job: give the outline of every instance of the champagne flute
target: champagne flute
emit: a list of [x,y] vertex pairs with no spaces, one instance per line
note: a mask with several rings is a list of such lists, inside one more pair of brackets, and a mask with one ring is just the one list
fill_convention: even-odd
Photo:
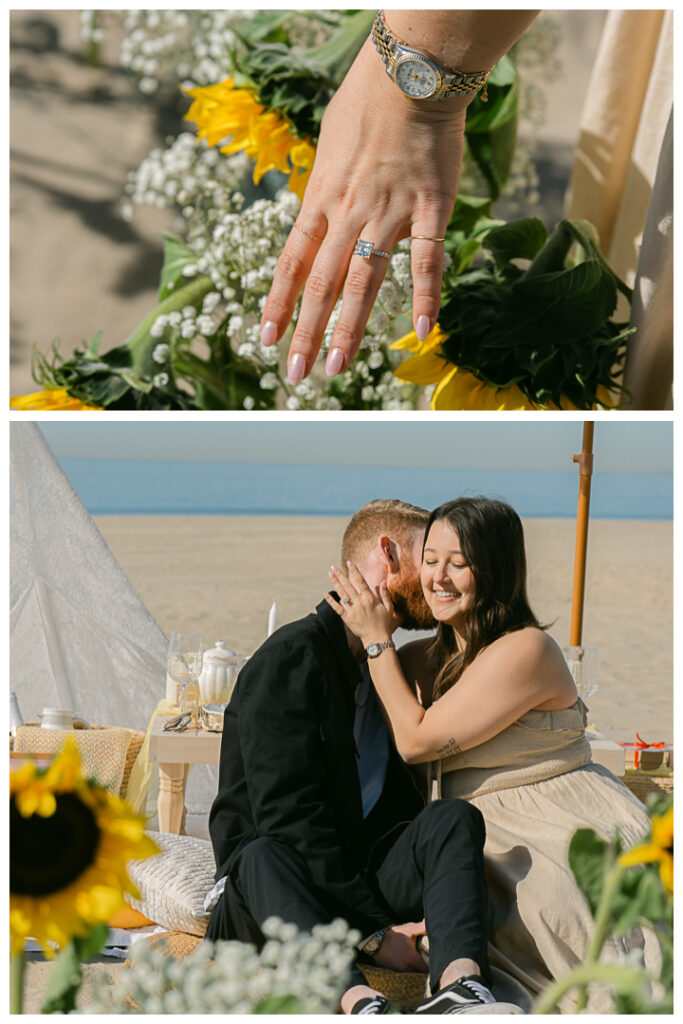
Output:
[[585,701],[597,691],[599,682],[599,649],[595,647],[571,646],[564,650],[565,659],[576,685],[579,696]]
[[196,724],[198,709],[198,679],[201,671],[202,661],[201,635],[197,633],[181,632],[175,632],[171,634],[168,652],[168,673],[175,682],[179,689],[179,698],[178,703],[182,714],[188,713],[192,715],[193,724]]

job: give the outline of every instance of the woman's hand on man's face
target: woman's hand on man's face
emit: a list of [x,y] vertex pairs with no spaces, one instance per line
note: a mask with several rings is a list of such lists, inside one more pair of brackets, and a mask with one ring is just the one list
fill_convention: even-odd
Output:
[[395,613],[386,582],[381,583],[378,595],[371,589],[360,571],[353,563],[348,562],[348,576],[332,565],[329,575],[340,597],[340,601],[336,601],[330,594],[325,595],[326,601],[339,615],[354,635],[358,636],[365,646],[390,639],[393,632],[400,624]]

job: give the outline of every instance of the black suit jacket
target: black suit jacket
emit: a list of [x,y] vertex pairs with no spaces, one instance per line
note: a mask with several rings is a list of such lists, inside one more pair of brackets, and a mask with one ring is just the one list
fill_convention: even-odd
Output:
[[337,614],[323,600],[315,612],[276,631],[244,666],[224,716],[218,794],[212,807],[209,825],[217,866],[216,879],[225,876],[242,848],[258,836],[271,836],[288,842],[305,856],[315,884],[338,914],[367,934],[390,921],[390,913],[375,886],[371,869],[406,824],[424,805],[406,767],[392,746],[382,795],[368,817],[363,820],[354,731],[354,689],[360,679],[360,670],[349,649],[343,625]]

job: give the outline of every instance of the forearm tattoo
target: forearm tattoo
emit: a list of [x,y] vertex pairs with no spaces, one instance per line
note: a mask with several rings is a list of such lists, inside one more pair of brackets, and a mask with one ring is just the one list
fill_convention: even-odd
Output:
[[437,754],[442,755],[449,755],[461,752],[461,748],[453,737],[442,746],[442,747],[437,750]]

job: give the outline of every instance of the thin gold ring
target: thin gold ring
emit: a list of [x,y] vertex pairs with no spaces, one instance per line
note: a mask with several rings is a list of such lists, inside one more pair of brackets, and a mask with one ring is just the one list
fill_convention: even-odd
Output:
[[436,242],[441,242],[445,241],[445,237],[419,236],[411,236],[411,240],[416,239],[424,240],[428,240]]
[[303,235],[312,240],[321,241],[323,240],[323,238],[309,233],[300,228],[296,222],[293,222],[293,227],[297,229]]

